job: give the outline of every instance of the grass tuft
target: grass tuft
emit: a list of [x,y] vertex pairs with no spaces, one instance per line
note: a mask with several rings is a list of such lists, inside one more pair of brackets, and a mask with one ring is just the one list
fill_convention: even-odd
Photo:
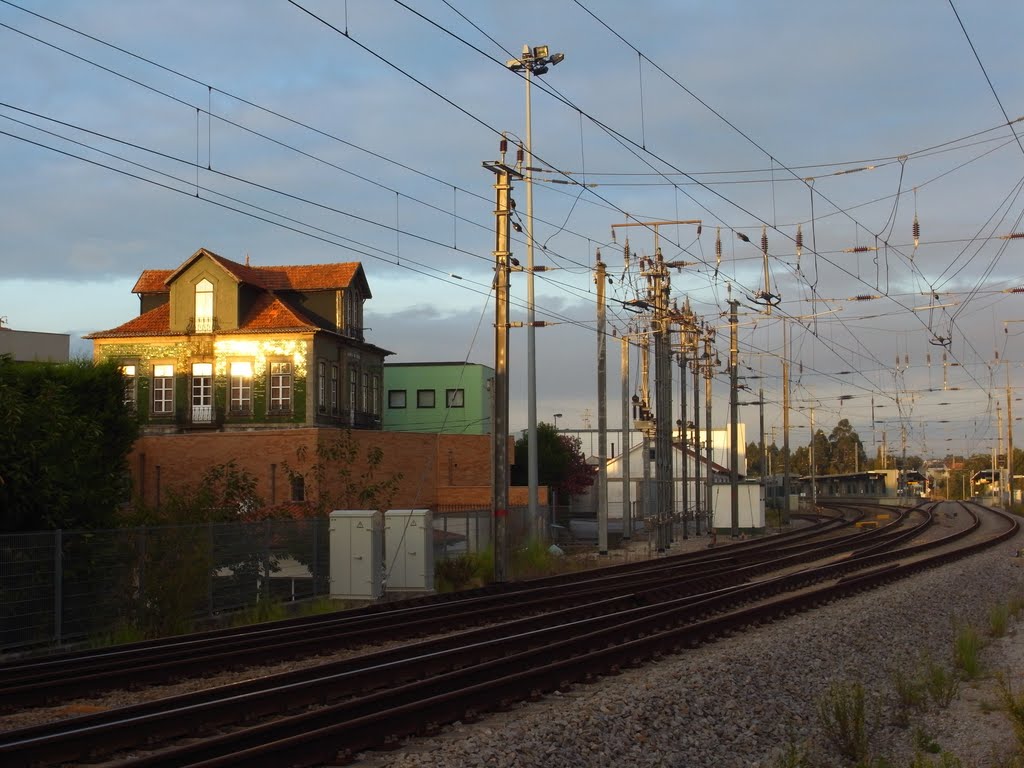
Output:
[[954,648],[954,659],[956,668],[960,670],[967,679],[972,679],[978,676],[981,672],[980,654],[982,646],[980,634],[975,628],[969,625],[962,625],[957,632]]
[[836,683],[830,686],[829,691],[818,700],[818,720],[826,738],[834,746],[841,756],[853,761],[864,761],[868,758],[869,735],[869,725],[867,719],[867,705],[864,687],[858,682],[850,684]]

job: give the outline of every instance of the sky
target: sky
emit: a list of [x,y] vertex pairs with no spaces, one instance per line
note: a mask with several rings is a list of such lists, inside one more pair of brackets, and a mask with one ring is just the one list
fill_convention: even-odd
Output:
[[[494,178],[483,162],[499,160],[499,138],[526,142],[526,80],[505,65],[527,46],[546,45],[566,58],[530,83],[534,250],[536,327],[537,418],[565,429],[597,428],[597,257],[607,264],[608,427],[620,428],[620,336],[649,332],[649,319],[628,302],[647,296],[638,265],[660,245],[664,260],[688,264],[671,272],[671,298],[716,331],[712,423],[721,429],[728,417],[729,296],[738,303],[737,346],[744,402],[763,402],[767,440],[782,445],[783,356],[791,362],[791,445],[807,444],[811,420],[827,434],[840,419],[849,419],[871,455],[883,439],[892,451],[927,457],[991,452],[1010,408],[1016,423],[1024,336],[1024,241],[1004,237],[1023,230],[1024,132],[1024,52],[1018,41],[1024,6],[1011,0],[826,3],[811,1],[550,0],[510,4],[481,0],[246,0],[158,2],[0,0],[0,318],[14,329],[71,333],[73,353],[90,354],[82,335],[122,324],[140,310],[131,288],[142,269],[175,268],[200,247],[257,265],[362,261],[373,296],[366,306],[367,340],[394,352],[389,362],[454,361],[494,364]],[[527,330],[510,329],[510,427],[526,427]],[[526,184],[517,181],[513,256],[526,265]],[[514,272],[510,299],[513,322],[527,318],[527,276]],[[758,407],[741,408],[749,439],[758,439]],[[639,389],[639,351],[631,346],[628,392]],[[762,226],[767,236],[769,286],[765,287]],[[698,226],[648,223],[700,219]]]

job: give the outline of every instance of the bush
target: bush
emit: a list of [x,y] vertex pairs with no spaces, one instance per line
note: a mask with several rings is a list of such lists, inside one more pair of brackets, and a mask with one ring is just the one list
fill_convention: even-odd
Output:
[[482,586],[493,580],[493,557],[490,551],[478,553],[470,553],[437,561],[435,565],[435,589],[439,592],[453,592]]
[[999,682],[1001,702],[1011,722],[1017,741],[1019,751],[1024,752],[1024,694],[1015,694],[1008,678],[1000,675]]
[[1010,608],[1008,604],[1002,604],[991,607],[989,613],[989,634],[994,638],[1003,637],[1006,633],[1010,615]]
[[865,691],[860,683],[846,684],[834,683],[826,694],[818,700],[818,719],[827,739],[843,757],[856,761],[865,761],[868,755],[869,737],[869,725],[867,719],[867,705]]
[[978,631],[973,627],[966,625],[959,628],[955,641],[954,656],[956,667],[962,671],[965,677],[971,679],[978,676],[981,672],[980,653],[982,644]]
[[947,708],[959,692],[959,681],[956,675],[941,664],[926,658],[924,674],[924,683],[926,691],[933,702],[940,708]]
[[894,722],[900,727],[906,728],[910,722],[910,713],[923,708],[925,701],[925,687],[924,683],[917,674],[908,675],[901,669],[897,669],[891,675],[896,696]]

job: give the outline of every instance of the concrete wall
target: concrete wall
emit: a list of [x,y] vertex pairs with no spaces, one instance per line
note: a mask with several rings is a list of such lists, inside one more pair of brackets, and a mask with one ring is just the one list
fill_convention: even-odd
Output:
[[[317,445],[328,446],[344,434],[343,430],[297,428],[240,432],[211,432],[143,436],[137,441],[128,460],[135,493],[149,504],[158,504],[174,488],[196,483],[209,467],[231,461],[257,478],[257,493],[270,505],[291,501],[291,491],[286,465],[299,472],[307,472],[317,460]],[[491,505],[491,437],[487,435],[446,435],[354,430],[351,434],[358,447],[357,462],[347,469],[352,477],[359,477],[366,470],[365,457],[369,447],[380,447],[384,459],[373,475],[377,481],[401,473],[398,491],[389,507],[426,508],[440,504]],[[341,494],[336,469],[328,468],[328,490],[334,499]],[[313,495],[313,489],[307,486],[307,496]],[[513,492],[512,504],[519,499]]]
[[62,334],[14,330],[6,327],[0,327],[0,355],[10,355],[16,361],[66,362],[69,360],[70,338],[69,334]]
[[[383,429],[390,431],[415,432],[440,432],[456,434],[485,434],[491,431],[491,393],[488,382],[495,375],[492,368],[478,364],[450,363],[422,363],[392,364],[384,364]],[[446,392],[455,389],[463,389],[463,406],[446,409]],[[434,407],[419,407],[417,397],[419,390],[434,391]],[[390,407],[389,392],[405,391],[405,408]]]

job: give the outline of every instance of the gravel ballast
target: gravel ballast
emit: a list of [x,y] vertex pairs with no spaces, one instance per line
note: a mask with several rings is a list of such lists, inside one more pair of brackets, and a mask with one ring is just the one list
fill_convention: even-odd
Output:
[[1024,568],[1013,561],[1023,536],[974,556],[878,589],[611,677],[486,717],[475,724],[454,724],[435,738],[411,740],[396,751],[361,754],[358,765],[406,768],[496,766],[552,768],[583,766],[715,766],[719,768],[746,768],[782,765],[781,754],[792,744],[811,760],[803,765],[845,765],[823,736],[817,712],[818,702],[832,684],[862,683],[867,693],[869,720],[878,721],[871,738],[871,754],[907,766],[914,757],[916,729],[968,766],[1000,766],[1016,747],[1007,715],[997,709],[997,674],[1009,675],[1016,693],[1024,690],[1024,618],[1010,625],[1010,635],[988,643],[981,657],[986,671],[980,679],[961,683],[959,697],[947,708],[912,713],[909,728],[893,725],[894,669],[912,675],[919,671],[924,655],[951,668],[957,626],[971,624],[987,637],[990,607],[1024,594]]

